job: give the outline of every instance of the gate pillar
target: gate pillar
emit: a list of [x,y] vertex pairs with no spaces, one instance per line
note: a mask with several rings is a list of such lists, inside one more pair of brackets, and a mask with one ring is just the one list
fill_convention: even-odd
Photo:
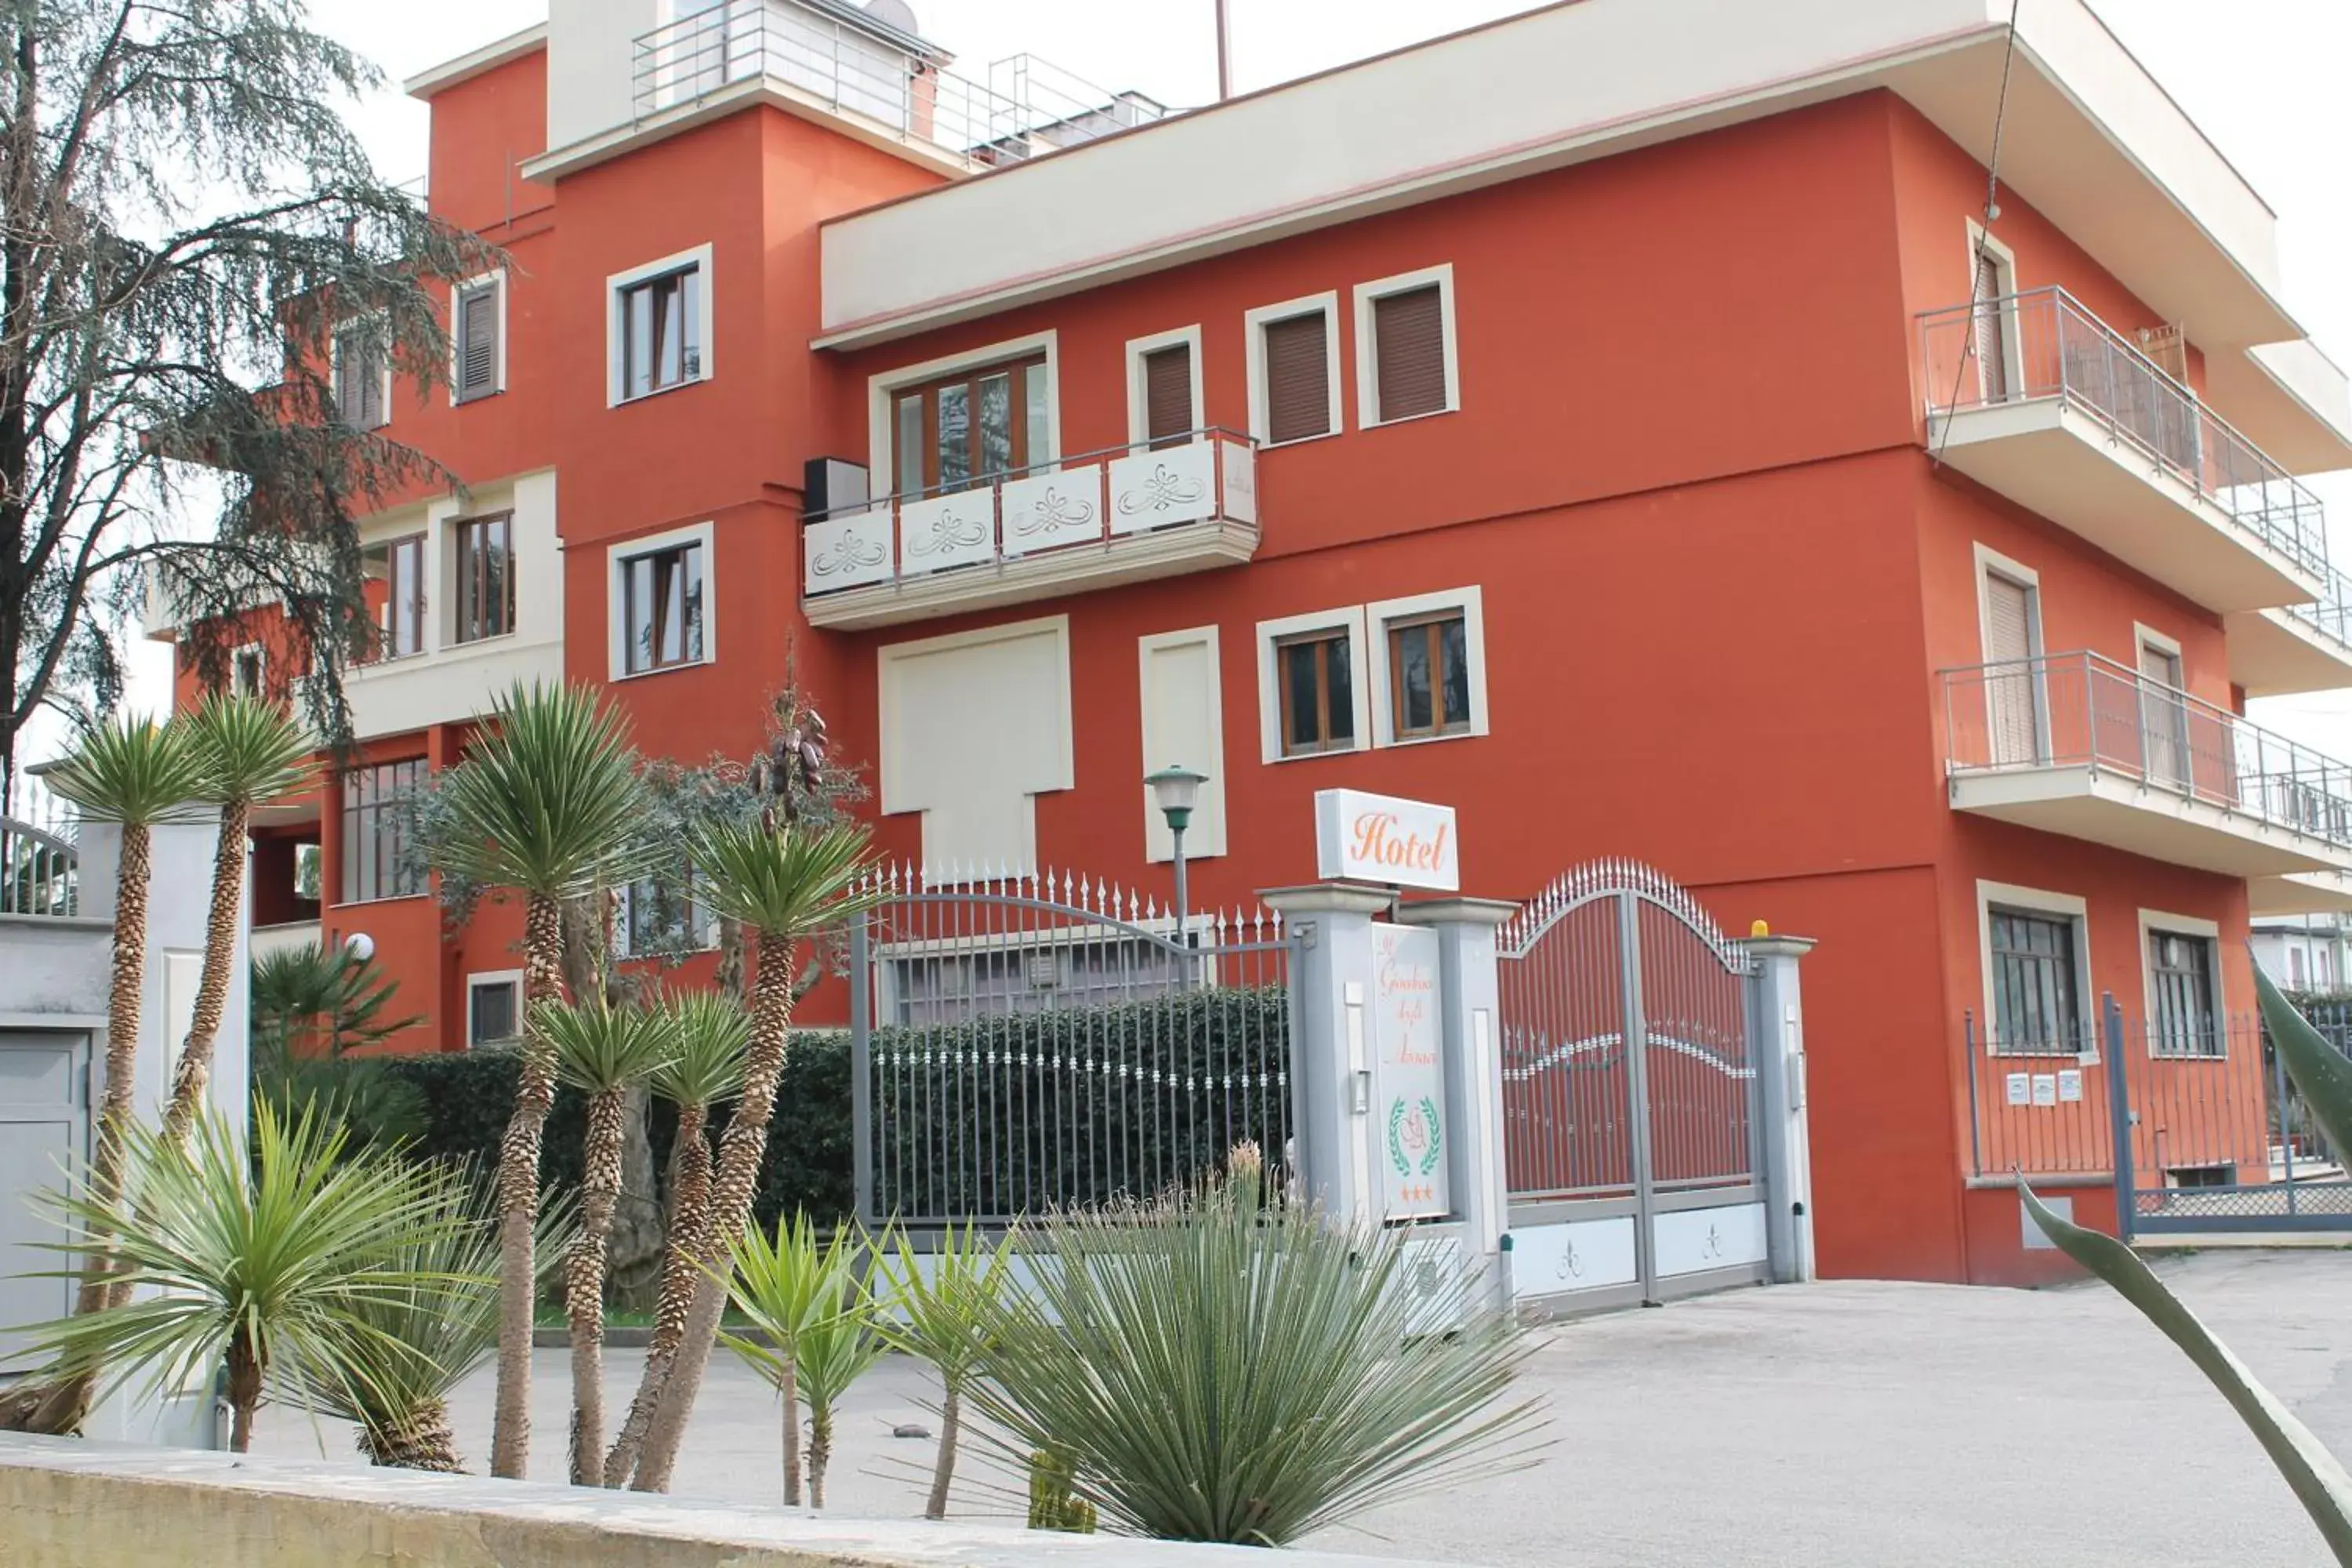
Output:
[[1431,928],[1440,942],[1440,1017],[1449,1140],[1449,1180],[1456,1215],[1463,1225],[1465,1247],[1498,1281],[1501,1242],[1507,1222],[1501,1066],[1497,1026],[1499,994],[1496,930],[1519,910],[1516,902],[1459,897],[1404,903],[1396,913],[1397,923]]
[[1327,882],[1262,891],[1263,904],[1279,914],[1295,942],[1291,985],[1290,1071],[1295,1148],[1286,1162],[1299,1194],[1337,1218],[1357,1223],[1376,1217],[1365,1124],[1370,1110],[1371,1019],[1370,996],[1374,973],[1374,919],[1392,908],[1394,893],[1357,885]]
[[1806,1083],[1799,962],[1816,944],[1811,938],[1757,935],[1743,943],[1753,963],[1748,1012],[1749,1052],[1759,1090],[1760,1176],[1765,1193],[1767,1257],[1774,1283],[1810,1281],[1815,1274]]

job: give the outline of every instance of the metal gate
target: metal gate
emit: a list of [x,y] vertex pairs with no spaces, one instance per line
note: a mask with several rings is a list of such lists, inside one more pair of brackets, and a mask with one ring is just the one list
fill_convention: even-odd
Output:
[[885,875],[885,900],[851,932],[854,1155],[858,1211],[866,1223],[927,1227],[973,1221],[1000,1225],[1049,1208],[1147,1197],[1222,1167],[1235,1143],[1255,1141],[1270,1164],[1281,1162],[1293,1130],[1290,1048],[1292,942],[1276,913],[1238,910],[1185,916],[1094,879],[1051,874],[935,885],[902,869]]
[[1498,932],[1507,1163],[1515,1280],[1522,1296],[1584,1292],[1648,1300],[1766,1278],[1759,1089],[1749,1025],[1750,958],[1742,944],[1726,937],[1686,891],[1645,865],[1612,859],[1571,870],[1530,901]]

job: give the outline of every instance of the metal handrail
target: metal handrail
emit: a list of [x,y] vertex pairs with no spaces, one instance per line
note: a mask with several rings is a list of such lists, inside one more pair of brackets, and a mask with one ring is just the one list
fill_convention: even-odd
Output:
[[2268,545],[2315,574],[2329,571],[2323,506],[2313,493],[2134,344],[2056,285],[1926,312],[1919,317],[1927,376],[1927,410],[1931,423],[1967,410],[2061,399],[2085,411]]
[[2331,568],[2326,574],[2327,586],[2321,599],[2311,604],[2298,604],[2286,606],[2287,612],[2339,643],[2352,647],[2352,578]]
[[0,915],[71,917],[79,913],[78,819],[70,808],[28,776],[16,780],[21,815],[0,816]]
[[2340,847],[2352,847],[2352,767],[2246,721],[2232,712],[2093,652],[2078,651],[1942,670],[1948,774],[2078,767],[2118,773],[2183,798],[2220,806]]

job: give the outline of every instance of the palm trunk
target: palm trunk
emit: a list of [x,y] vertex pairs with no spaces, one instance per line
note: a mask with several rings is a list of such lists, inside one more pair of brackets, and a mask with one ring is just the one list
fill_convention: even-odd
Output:
[[163,1121],[165,1142],[184,1148],[194,1116],[203,1105],[231,976],[247,855],[250,802],[232,801],[224,805],[217,840],[205,947],[190,1029],[174,1071],[173,1091]]
[[[133,1116],[143,985],[152,836],[145,823],[121,824],[107,1029],[105,1085],[94,1136],[89,1184],[92,1202],[111,1208],[120,1199],[124,1134]],[[92,1402],[99,1369],[92,1367],[67,1379],[29,1381],[0,1396],[0,1429],[60,1435],[78,1432]],[[107,1306],[110,1291],[101,1261],[91,1254],[73,1309],[78,1316]],[[108,1237],[95,1228],[89,1239],[95,1247]]]
[[960,1431],[961,1402],[958,1383],[951,1379],[946,1381],[941,1411],[941,1425],[935,1471],[924,1517],[934,1521],[946,1519],[950,1484],[956,1461]]
[[543,894],[530,893],[526,909],[525,1031],[515,1106],[501,1143],[497,1184],[500,1219],[499,1342],[492,1448],[492,1475],[520,1479],[527,1470],[530,1432],[529,1404],[536,1279],[533,1230],[537,1211],[540,1155],[544,1126],[555,1089],[552,1050],[530,1016],[532,1003],[561,996],[562,931],[560,904]]
[[566,1272],[566,1305],[570,1329],[573,1401],[570,1449],[571,1479],[575,1486],[600,1484],[604,1418],[601,1357],[604,1252],[619,1191],[626,1089],[611,1088],[590,1095],[586,1110],[581,1229],[572,1249]]
[[811,1412],[811,1432],[808,1451],[809,1491],[811,1506],[820,1511],[824,1506],[824,1480],[832,1447],[832,1412],[828,1405],[813,1403]]
[[625,1104],[619,1196],[606,1251],[607,1291],[614,1303],[639,1311],[656,1304],[666,1253],[667,1232],[649,1130],[650,1093],[643,1083],[630,1087]]
[[669,1237],[656,1320],[639,1389],[604,1468],[604,1486],[618,1489],[629,1482],[680,1344],[699,1274],[696,1260],[701,1256],[709,1226],[712,1161],[706,1132],[707,1107],[681,1104],[673,1156],[672,1212]]
[[788,1507],[799,1507],[803,1497],[803,1469],[801,1447],[800,1401],[797,1393],[796,1364],[788,1352],[781,1363],[779,1388],[782,1405],[783,1435],[782,1452],[784,1502]]
[[464,1467],[457,1452],[446,1403],[435,1398],[417,1407],[401,1423],[364,1427],[357,1436],[357,1447],[373,1466],[451,1474],[464,1474]]
[[[793,997],[793,940],[762,931],[758,936],[750,1037],[742,1093],[722,1137],[714,1181],[711,1218],[698,1253],[709,1268],[719,1269],[748,1223],[786,1053]],[[643,1491],[667,1491],[684,1431],[713,1348],[727,1294],[718,1279],[705,1272],[697,1281],[679,1346],[648,1429],[633,1487]]]
[[242,1454],[249,1451],[253,1423],[263,1389],[264,1373],[247,1331],[241,1328],[233,1335],[227,1352],[227,1394],[232,1408],[232,1426],[229,1444],[230,1451]]

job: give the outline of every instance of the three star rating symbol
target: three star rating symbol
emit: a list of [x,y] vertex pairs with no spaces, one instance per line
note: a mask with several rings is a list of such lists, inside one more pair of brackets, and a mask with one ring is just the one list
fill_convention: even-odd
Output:
[[1399,1195],[1402,1201],[1408,1204],[1435,1202],[1436,1194],[1433,1184],[1424,1183],[1406,1183],[1400,1187]]

